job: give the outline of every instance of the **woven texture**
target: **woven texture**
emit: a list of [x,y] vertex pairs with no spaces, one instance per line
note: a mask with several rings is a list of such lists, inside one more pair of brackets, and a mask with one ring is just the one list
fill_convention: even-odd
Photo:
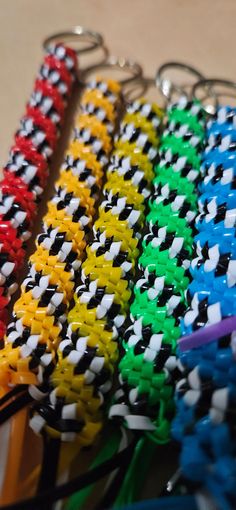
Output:
[[118,342],[128,311],[128,307],[131,294],[130,281],[134,277],[136,260],[139,252],[138,247],[139,233],[144,223],[145,199],[150,193],[150,183],[153,176],[153,164],[156,160],[162,114],[158,107],[142,101],[137,101],[130,106],[121,123],[107,173],[107,180],[104,188],[103,197],[93,229],[93,238],[87,249],[87,256],[81,267],[80,279],[81,283],[77,288],[74,296],[75,306],[69,313],[67,333],[59,345],[59,359],[51,379],[52,389],[47,399],[38,406],[38,412],[30,422],[35,431],[43,430],[66,441],[76,440],[82,445],[91,443],[102,425],[102,408],[107,392],[111,389],[114,367],[118,358]]
[[10,151],[9,158],[4,168],[4,178],[0,184],[0,236],[1,240],[0,253],[0,342],[2,342],[7,321],[7,312],[6,308],[17,288],[17,280],[20,268],[24,262],[26,243],[30,236],[33,222],[36,214],[37,204],[46,184],[50,163],[60,131],[66,106],[71,94],[72,85],[75,79],[77,70],[77,58],[75,52],[61,44],[49,46],[35,83],[33,92],[27,105],[25,114],[20,121],[20,126],[16,133],[14,144]]
[[[90,230],[95,213],[95,204],[102,181],[105,164],[112,146],[112,133],[119,103],[119,84],[109,81],[105,82],[95,81],[88,84],[82,98],[81,111],[76,119],[74,133],[66,154],[59,178],[55,185],[55,193],[48,205],[48,209],[43,221],[43,231],[36,239],[36,250],[30,257],[28,274],[22,284],[21,295],[14,306],[13,321],[9,324],[5,341],[0,352],[1,384],[46,384],[57,362],[57,349],[62,336],[68,309],[75,287],[75,281],[83,258],[87,240],[86,235]],[[45,390],[43,385],[40,391],[32,388],[33,396],[41,395]],[[107,118],[105,109],[112,111],[113,121]],[[93,97],[96,108],[92,102],[87,99],[89,95]],[[96,137],[95,139],[93,122],[96,128]],[[100,120],[101,111],[104,118]]]
[[[173,426],[174,437],[180,441],[182,446],[181,467],[186,478],[209,490],[221,509],[234,509],[236,502],[235,490],[236,476],[236,466],[235,403],[236,399],[235,332],[201,347],[193,349],[179,355],[183,374],[176,391],[177,414]],[[189,307],[186,312],[181,327],[183,334],[188,334],[200,328],[219,322],[222,318],[235,315],[236,280],[235,220],[236,216],[235,202],[236,110],[228,107],[220,107],[213,120],[208,123],[206,148],[203,153],[201,170],[203,179],[199,186],[199,214],[196,219],[197,234],[194,239],[195,243],[194,256],[190,269],[193,279],[188,289],[188,299]]]
[[119,386],[110,410],[110,418],[122,420],[128,428],[152,432],[159,443],[166,442],[170,436],[170,426],[174,411],[173,398],[173,389],[177,373],[176,342],[180,335],[180,320],[187,306],[185,292],[189,283],[189,268],[192,255],[192,228],[197,209],[196,183],[200,177],[200,154],[204,133],[204,114],[199,104],[180,99],[179,103],[170,106],[167,111],[166,128],[162,136],[153,184],[153,192],[149,199],[149,210],[146,220],[146,232],[142,241],[142,250],[138,263],[140,272],[134,288],[134,296],[131,306],[128,325],[123,337],[124,354],[119,365]]

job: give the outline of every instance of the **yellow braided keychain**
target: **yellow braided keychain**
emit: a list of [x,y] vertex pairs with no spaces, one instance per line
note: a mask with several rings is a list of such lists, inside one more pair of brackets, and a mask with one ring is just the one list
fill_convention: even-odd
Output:
[[89,108],[90,103],[94,108],[99,108],[105,111],[107,119],[114,124],[115,120],[115,112],[113,106],[110,102],[107,101],[106,97],[103,96],[102,92],[96,89],[91,91],[89,90],[84,93],[83,97],[81,102],[82,106]]

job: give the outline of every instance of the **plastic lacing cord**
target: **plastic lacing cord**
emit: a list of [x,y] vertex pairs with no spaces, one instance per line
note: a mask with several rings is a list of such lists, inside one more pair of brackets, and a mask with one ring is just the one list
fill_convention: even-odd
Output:
[[[157,444],[166,443],[170,438],[170,426],[174,411],[173,400],[173,388],[177,372],[175,352],[177,339],[180,335],[179,319],[186,308],[185,291],[189,281],[188,269],[192,253],[192,225],[197,209],[197,199],[194,181],[199,179],[200,160],[199,156],[204,136],[204,115],[199,103],[188,103],[182,98],[179,103],[168,108],[166,129],[163,135],[159,152],[159,163],[155,168],[154,193],[149,200],[149,212],[146,222],[147,233],[143,240],[143,251],[139,259],[140,274],[134,288],[134,295],[127,328],[123,336],[124,354],[119,365],[119,386],[110,410],[110,418],[122,420],[128,428],[145,432]],[[122,492],[123,501],[119,498],[119,505],[127,501],[128,492]],[[127,477],[131,477],[131,473],[127,473]]]
[[68,497],[75,491],[85,489],[88,485],[93,484],[108,475],[122,464],[131,453],[135,445],[135,440],[127,446],[107,460],[104,461],[100,464],[81,475],[72,479],[68,482],[60,485],[52,489],[51,488],[32,498],[28,498],[12,504],[1,506],[1,510],[22,510],[41,509],[51,505],[54,501]]
[[129,282],[133,275],[138,252],[138,233],[143,223],[144,217],[145,199],[150,193],[149,185],[153,176],[153,163],[156,157],[162,113],[158,107],[142,101],[136,101],[133,105],[129,106],[122,122],[115,144],[107,174],[107,181],[104,188],[104,197],[99,208],[98,218],[94,224],[92,241],[87,248],[87,257],[82,265],[80,275],[82,284],[77,287],[74,297],[75,305],[68,315],[68,329],[58,348],[59,359],[51,378],[51,391],[47,399],[38,404],[37,411],[31,420],[31,425],[36,432],[45,431],[53,437],[60,437],[62,441],[74,441],[80,446],[91,444],[102,426],[102,407],[106,394],[111,388],[113,371],[118,355],[118,338],[126,316],[130,294]]
[[[121,442],[121,431],[116,428],[113,433],[111,438],[107,439],[107,435],[105,438],[104,445],[103,447],[96,456],[91,465],[89,469],[93,469],[106,460],[113,457],[119,449],[119,446]],[[73,510],[81,508],[85,503],[95,486],[91,484],[79,491],[74,493],[65,503],[65,510]]]
[[141,501],[125,506],[120,507],[120,510],[201,510],[196,501],[194,496],[175,496],[177,497],[165,498],[161,498]]
[[17,288],[17,280],[20,268],[24,261],[26,245],[36,213],[36,206],[46,184],[49,164],[56,145],[66,106],[70,97],[72,87],[77,71],[77,57],[74,51],[61,44],[51,45],[50,51],[45,56],[34,86],[34,90],[27,105],[25,114],[20,121],[20,126],[15,135],[15,142],[10,151],[9,159],[4,168],[4,178],[0,184],[0,242],[1,246],[0,253],[0,340],[2,343],[7,321],[7,307],[13,294]]
[[[200,347],[191,349],[183,353],[179,352],[179,357],[182,365],[183,375],[176,389],[177,415],[173,424],[173,435],[182,444],[181,467],[186,478],[209,490],[220,509],[227,510],[235,508],[236,498],[235,486],[236,478],[235,452],[236,448],[235,421],[236,375],[235,364],[235,333],[222,336],[219,329],[219,337],[209,343]],[[235,191],[236,131],[235,127],[236,109],[228,107],[220,107],[215,116],[207,125],[207,145],[202,157],[202,169],[203,180],[199,187],[199,214],[196,220],[197,233],[195,237],[195,257],[191,266],[193,280],[188,289],[188,298],[189,306],[182,323],[182,335],[188,334],[212,324],[216,324],[226,317],[235,316],[236,279],[235,210]]]
[[[28,274],[22,285],[22,293],[14,307],[13,322],[9,325],[6,338],[0,353],[1,375],[0,379],[3,386],[10,384],[43,384],[48,378],[56,363],[57,357],[57,348],[70,300],[73,295],[75,281],[84,253],[86,242],[86,235],[90,228],[95,212],[94,206],[97,192],[101,186],[104,166],[112,146],[112,128],[116,120],[120,86],[116,82],[108,81],[103,83],[107,95],[101,93],[101,81],[88,84],[81,101],[81,112],[76,121],[74,136],[68,148],[58,181],[55,186],[55,193],[48,205],[48,210],[43,223],[43,232],[37,236],[36,250],[30,258]],[[43,392],[32,386],[30,390],[33,398],[37,398]],[[104,120],[100,120],[97,112],[100,102],[105,113]],[[94,96],[94,103],[86,101],[89,94]],[[94,143],[94,133],[96,129],[97,144]]]

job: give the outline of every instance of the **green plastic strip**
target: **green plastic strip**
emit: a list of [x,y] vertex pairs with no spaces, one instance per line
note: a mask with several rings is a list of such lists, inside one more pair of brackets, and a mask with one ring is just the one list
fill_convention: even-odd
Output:
[[152,441],[143,436],[138,442],[136,446],[130,466],[128,470],[117,499],[115,500],[114,508],[118,508],[137,500],[141,491],[145,477],[148,471],[148,467],[150,463],[152,457],[155,451],[155,448]]
[[[121,432],[118,428],[112,435],[108,441],[106,441],[104,446],[100,452],[97,455],[95,459],[92,463],[90,467],[91,469],[95,467],[104,462],[113,456],[118,450],[121,439]],[[64,508],[66,510],[79,510],[90,495],[94,488],[94,484],[90,485],[82,490],[75,493],[68,499]]]

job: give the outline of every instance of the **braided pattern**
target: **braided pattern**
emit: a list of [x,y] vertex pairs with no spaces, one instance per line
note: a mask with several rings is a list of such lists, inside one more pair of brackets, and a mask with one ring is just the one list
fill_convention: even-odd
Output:
[[61,44],[50,46],[46,55],[35,84],[33,93],[26,108],[26,112],[20,122],[20,126],[15,135],[15,143],[10,152],[9,159],[4,168],[4,178],[0,184],[0,265],[1,269],[0,284],[1,288],[0,317],[1,322],[0,329],[0,340],[2,340],[5,329],[4,323],[7,318],[6,307],[17,287],[16,281],[19,268],[23,263],[25,254],[26,242],[30,236],[32,225],[36,212],[36,204],[47,182],[48,166],[56,144],[66,105],[71,93],[71,88],[75,78],[77,66],[77,60],[75,52]]
[[199,103],[188,103],[185,99],[181,99],[178,104],[170,106],[167,112],[167,124],[161,142],[159,153],[159,163],[155,168],[154,191],[149,200],[149,212],[146,219],[146,233],[142,242],[143,249],[138,262],[140,274],[134,288],[134,297],[130,310],[129,323],[123,337],[124,354],[119,365],[119,387],[115,394],[114,402],[110,409],[110,418],[123,419],[130,429],[140,429],[154,432],[157,441],[164,442],[170,438],[170,422],[173,415],[173,386],[176,375],[176,342],[180,334],[179,322],[186,308],[185,292],[189,282],[189,267],[192,254],[192,225],[197,209],[197,199],[194,182],[199,179],[200,169],[200,151],[204,134],[204,116]]
[[[68,308],[74,292],[75,282],[83,257],[86,244],[85,235],[90,229],[95,212],[95,201],[94,188],[99,189],[101,185],[104,167],[92,144],[83,144],[75,138],[71,142],[65,157],[65,163],[62,167],[59,178],[55,185],[55,193],[48,205],[47,213],[43,221],[43,231],[38,236],[36,242],[36,250],[30,258],[28,275],[23,282],[21,296],[15,304],[13,322],[8,326],[6,342],[2,342],[2,348],[0,352],[1,368],[1,383],[5,385],[10,383],[43,384],[52,372],[57,360],[57,348],[62,334]],[[101,125],[97,132],[97,136],[107,157],[111,148],[112,142],[111,136],[94,114],[89,114],[85,105],[76,120],[76,129],[84,126],[86,122],[92,125],[94,119],[95,126]],[[101,104],[107,104],[112,106],[115,122],[119,99],[119,85],[114,82],[111,92],[104,97],[99,87],[93,91],[97,104],[101,98]],[[84,176],[85,172],[88,177],[85,184]]]
[[111,389],[114,366],[118,356],[118,339],[128,311],[128,305],[131,294],[129,283],[134,274],[137,257],[139,232],[144,222],[145,198],[150,192],[150,182],[153,177],[153,164],[156,160],[159,137],[159,129],[162,113],[157,106],[139,100],[129,107],[121,125],[108,170],[103,199],[99,208],[99,214],[93,229],[93,238],[87,249],[87,257],[81,267],[81,285],[78,286],[74,297],[75,305],[68,315],[68,326],[67,333],[59,346],[59,358],[57,366],[51,378],[52,388],[48,398],[38,405],[37,412],[30,422],[36,432],[46,429],[48,433],[55,435],[65,441],[77,440],[81,445],[91,443],[102,424],[102,406],[105,394]]
[[[236,502],[235,484],[236,480],[236,441],[235,418],[236,389],[235,352],[235,332],[222,338],[198,348],[179,354],[183,373],[176,390],[177,414],[173,424],[173,435],[182,443],[181,466],[186,478],[201,484],[210,491],[217,500],[220,509],[234,509]],[[236,258],[235,227],[236,211],[235,206],[236,110],[228,107],[220,107],[213,120],[207,124],[207,145],[203,155],[202,168],[203,180],[199,187],[200,192],[199,203],[199,214],[196,220],[197,234],[195,238],[195,255],[191,267],[193,279],[188,289],[189,307],[185,314],[182,324],[182,333],[187,334],[206,325],[215,323],[228,316],[236,314]]]

